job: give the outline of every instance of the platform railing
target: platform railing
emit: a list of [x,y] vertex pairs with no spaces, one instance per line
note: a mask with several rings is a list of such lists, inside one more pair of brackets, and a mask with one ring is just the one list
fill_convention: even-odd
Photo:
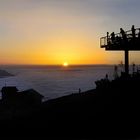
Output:
[[[100,38],[100,44],[101,48],[103,48],[110,44],[113,44],[111,37],[111,36],[110,34],[107,38],[107,36],[103,37]],[[128,41],[132,40],[133,39],[132,30],[129,30],[125,32],[126,38]],[[135,38],[139,39],[140,41],[140,28],[136,28],[135,31]],[[122,34],[120,33],[119,33],[115,34],[114,38],[115,36],[115,40],[116,42],[118,38],[119,39],[122,40],[123,38]]]

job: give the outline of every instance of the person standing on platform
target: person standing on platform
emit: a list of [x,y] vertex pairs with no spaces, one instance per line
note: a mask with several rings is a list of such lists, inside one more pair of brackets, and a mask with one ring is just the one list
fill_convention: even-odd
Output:
[[115,40],[115,35],[113,31],[111,34],[111,38],[112,44],[113,44]]
[[137,30],[135,28],[133,24],[131,29],[132,33],[132,38],[135,39],[136,35],[135,31]]
[[126,34],[124,30],[121,28],[120,27],[120,32],[122,36],[123,41],[126,42],[127,40]]

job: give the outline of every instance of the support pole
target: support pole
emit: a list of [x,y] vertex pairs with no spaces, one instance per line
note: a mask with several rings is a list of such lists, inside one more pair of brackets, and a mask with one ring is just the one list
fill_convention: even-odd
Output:
[[125,74],[128,75],[129,73],[129,52],[126,48],[125,53]]

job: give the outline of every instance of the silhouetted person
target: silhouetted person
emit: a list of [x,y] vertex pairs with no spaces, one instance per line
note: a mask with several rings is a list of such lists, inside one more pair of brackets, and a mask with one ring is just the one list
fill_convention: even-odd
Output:
[[105,79],[107,82],[108,80],[108,74],[106,74]]
[[113,31],[111,34],[111,40],[113,44],[115,40],[115,35]]
[[81,89],[79,87],[79,95],[81,93]]
[[133,70],[133,75],[135,71],[135,66],[136,66],[134,62],[132,66]]
[[121,28],[120,27],[120,32],[124,41],[126,41],[126,35],[125,31]]
[[114,78],[117,79],[118,77],[118,66],[116,64],[114,67]]
[[132,36],[134,40],[136,35],[135,32],[136,30],[133,24],[131,30],[132,32]]
[[122,60],[119,65],[120,65],[121,70],[121,74],[122,73],[124,69],[124,65]]

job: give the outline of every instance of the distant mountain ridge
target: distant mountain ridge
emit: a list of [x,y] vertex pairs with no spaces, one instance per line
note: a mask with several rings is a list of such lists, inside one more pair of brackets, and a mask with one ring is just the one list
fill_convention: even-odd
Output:
[[0,70],[0,78],[6,78],[4,77],[14,76],[14,75],[10,73],[5,70]]

